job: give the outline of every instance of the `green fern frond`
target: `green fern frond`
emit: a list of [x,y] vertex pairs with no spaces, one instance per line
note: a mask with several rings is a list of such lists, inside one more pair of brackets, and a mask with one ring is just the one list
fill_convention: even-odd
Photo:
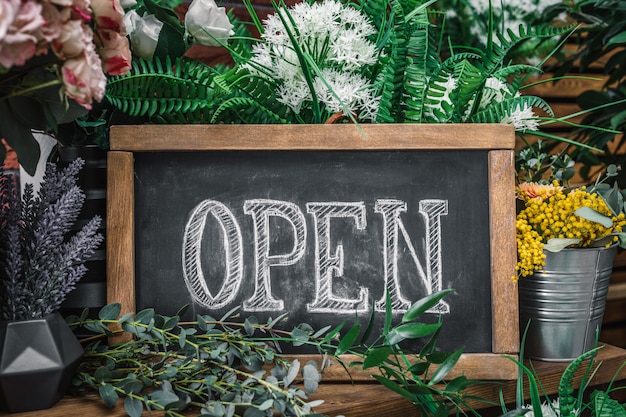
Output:
[[551,108],[547,102],[541,98],[534,96],[519,96],[493,103],[486,108],[470,116],[470,122],[475,123],[501,123],[503,120],[508,119],[515,113],[523,109],[531,107],[534,108],[536,107],[541,109],[547,113],[550,117],[554,117],[554,114]]
[[390,33],[384,37],[388,39],[388,55],[384,60],[385,64],[379,78],[378,83],[380,90],[380,101],[377,122],[382,123],[393,123],[398,121],[398,116],[403,96],[405,71],[407,66],[407,46],[403,39],[406,39],[405,34],[406,29],[403,10],[401,4],[397,1],[393,0],[390,4],[392,8],[392,12],[393,24],[390,28]]
[[622,405],[617,401],[609,397],[607,393],[603,391],[594,391],[591,395],[591,401],[593,405],[594,417],[626,417],[626,411]]
[[456,87],[452,95],[456,107],[453,118],[453,122],[462,122],[466,117],[467,109],[472,103],[476,103],[476,99],[485,84],[485,76],[478,68],[468,61],[464,60],[454,65],[454,70],[453,75],[456,81]]
[[542,69],[535,66],[523,64],[514,64],[499,69],[493,72],[493,76],[499,79],[503,80],[512,75],[521,75],[532,74],[534,73],[539,74],[544,73]]
[[603,346],[599,346],[587,352],[570,362],[566,369],[563,373],[560,380],[558,388],[559,404],[560,417],[574,417],[575,415],[573,411],[576,405],[576,400],[572,394],[574,392],[573,385],[574,377],[581,364],[586,360],[595,356],[597,352]]
[[453,117],[454,109],[450,104],[450,97],[451,89],[449,85],[454,77],[453,74],[453,68],[447,65],[442,65],[436,73],[431,76],[426,92],[425,91],[423,121],[429,123],[446,123],[451,121]]
[[245,63],[252,55],[252,45],[254,41],[251,33],[248,28],[248,24],[241,21],[234,13],[234,8],[228,11],[227,15],[232,25],[233,23],[233,30],[234,34],[230,38],[228,49],[229,49],[230,55],[235,63]]
[[215,112],[210,123],[217,123],[221,121],[225,121],[246,124],[286,124],[291,122],[278,114],[273,112],[254,99],[247,97],[234,97],[223,102]]
[[413,122],[418,123],[422,121],[423,116],[424,98],[427,87],[427,80],[429,75],[439,64],[439,58],[432,40],[427,12],[424,8],[423,12],[417,14],[410,22],[410,36],[408,41],[407,50],[408,58],[405,72],[404,87],[404,100],[406,108],[403,111],[403,120],[400,122]]
[[[290,108],[277,100],[275,91],[278,87],[272,79],[259,76],[246,69],[235,69],[225,74],[219,81],[230,86],[237,93],[231,94],[236,97],[245,97],[256,102],[260,107],[264,109],[259,115],[269,114],[277,116],[271,116],[268,120],[284,120],[283,123],[292,123],[293,120],[289,121],[293,116]],[[263,123],[266,118],[264,115],[262,120],[254,121],[248,123]],[[222,115],[220,120],[228,121],[222,118],[225,117]],[[277,122],[271,121],[267,123],[275,123]]]
[[571,30],[572,26],[559,27],[549,26],[548,25],[535,27],[522,25],[519,26],[519,34],[515,34],[511,29],[507,30],[506,35],[501,33],[496,33],[499,43],[495,42],[491,43],[492,47],[487,49],[483,61],[483,67],[486,72],[490,74],[502,66],[509,52],[515,47],[525,41],[532,39],[541,39],[559,36]]
[[189,113],[214,106],[212,81],[213,73],[209,67],[198,62],[180,58],[176,59],[173,63],[167,56],[164,62],[158,59],[153,62],[141,59],[134,59],[131,71],[127,75],[112,77],[108,80],[106,96],[110,103],[121,111],[133,117],[142,116],[151,118],[159,116],[175,117],[177,113]]

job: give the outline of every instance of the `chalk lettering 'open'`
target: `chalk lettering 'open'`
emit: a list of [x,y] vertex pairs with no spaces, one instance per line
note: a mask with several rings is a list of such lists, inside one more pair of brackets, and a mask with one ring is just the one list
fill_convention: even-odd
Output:
[[[226,205],[214,200],[204,200],[192,210],[184,231],[182,257],[184,281],[193,300],[206,308],[213,309],[225,307],[235,299],[243,280],[243,257],[242,234],[236,218]],[[244,212],[252,217],[254,242],[254,293],[243,304],[243,311],[279,311],[284,309],[284,302],[273,295],[271,288],[271,268],[292,265],[299,261],[306,252],[307,229],[304,215],[298,206],[291,202],[266,199],[253,199],[244,201]],[[404,295],[398,277],[399,238],[403,238],[418,272],[418,276],[428,295],[442,289],[441,234],[441,216],[447,215],[448,200],[423,200],[419,202],[419,212],[425,224],[425,268],[421,263],[399,213],[407,211],[406,201],[393,199],[377,199],[373,210],[383,217],[383,239],[382,246],[384,265],[383,276],[385,289],[389,293],[394,313],[406,312],[411,303]],[[358,296],[353,299],[339,297],[332,292],[333,278],[343,276],[344,256],[343,245],[337,245],[333,253],[331,249],[331,218],[352,218],[358,230],[367,228],[365,202],[307,202],[306,210],[313,218],[315,250],[315,290],[314,299],[306,306],[309,313],[327,313],[366,312],[369,308],[368,301],[369,289],[362,287],[358,289]],[[214,296],[209,289],[201,267],[201,241],[209,214],[217,221],[222,231],[226,270],[222,285]],[[270,220],[272,216],[283,218],[292,227],[294,246],[288,253],[270,255]],[[444,300],[427,310],[431,313],[449,313],[449,306]],[[374,305],[375,310],[384,312],[386,299],[384,295]]]

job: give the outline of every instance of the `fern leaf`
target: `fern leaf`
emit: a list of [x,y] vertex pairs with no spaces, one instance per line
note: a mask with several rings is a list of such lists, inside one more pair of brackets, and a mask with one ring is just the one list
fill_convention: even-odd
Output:
[[391,1],[393,24],[389,29],[390,32],[384,37],[388,39],[388,58],[385,58],[385,65],[381,73],[378,84],[380,89],[380,101],[377,119],[378,123],[392,123],[398,121],[398,115],[403,95],[405,70],[407,66],[407,46],[403,39],[406,39],[404,15],[401,4],[397,1]]
[[418,14],[412,19],[410,28],[411,34],[408,42],[407,53],[409,57],[405,71],[404,88],[405,103],[406,107],[403,111],[403,118],[402,122],[406,121],[418,123],[422,121],[423,111],[424,97],[427,86],[426,80],[428,79],[429,69],[436,66],[436,60],[433,53],[434,48],[431,44],[430,39],[429,24],[426,9],[423,12]]
[[172,113],[184,113],[217,106],[213,101],[213,87],[211,82],[214,76],[210,68],[198,62],[185,59],[176,59],[173,63],[168,56],[164,62],[158,59],[153,62],[141,59],[134,60],[132,69],[127,75],[114,77],[109,80],[106,95],[109,102],[120,110],[134,117],[141,116],[152,118],[165,115],[169,118],[177,118]]
[[544,100],[538,97],[532,96],[519,96],[493,103],[486,108],[470,116],[470,121],[473,123],[501,123],[512,118],[518,112],[528,108],[532,108],[536,107],[541,109],[547,113],[550,117],[554,117],[554,113],[548,103]]
[[617,401],[609,397],[608,393],[601,391],[594,391],[591,395],[591,399],[593,406],[594,416],[599,417],[626,417],[626,411],[622,405]]
[[227,117],[226,120],[236,121],[240,123],[251,124],[285,124],[290,122],[253,99],[245,97],[234,97],[221,104],[215,113],[210,123],[216,123],[225,119],[224,114],[232,113],[236,116]]

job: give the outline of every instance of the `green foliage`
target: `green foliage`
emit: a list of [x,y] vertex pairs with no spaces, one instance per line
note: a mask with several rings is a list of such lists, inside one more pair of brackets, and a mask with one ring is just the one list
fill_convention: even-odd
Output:
[[[274,328],[281,320],[271,320],[262,325],[251,316],[242,323],[235,321],[235,316],[227,315],[218,320],[206,315],[199,315],[195,322],[183,322],[180,317],[184,310],[170,317],[157,314],[153,309],[142,310],[135,315],[129,313],[119,318],[120,304],[111,304],[100,309],[97,319],[88,319],[88,310],[80,316],[67,317],[68,323],[77,330],[93,332],[94,336],[85,341],[90,343],[85,350],[85,354],[74,379],[74,388],[81,391],[96,390],[106,405],[115,406],[122,397],[125,410],[130,417],[140,416],[143,411],[159,410],[169,417],[181,416],[188,407],[197,407],[199,416],[267,416],[278,415],[299,416],[308,415],[320,401],[307,401],[308,394],[316,390],[321,377],[316,362],[301,364],[296,360],[290,362],[280,356],[271,345],[268,337],[292,340],[289,332],[283,332]],[[134,336],[131,340],[117,344],[105,344],[101,338],[121,333]],[[113,331],[112,324],[122,329]]]
[[[451,353],[437,351],[436,340],[442,323],[429,324],[419,321],[420,317],[453,290],[445,290],[420,299],[405,313],[398,324],[392,325],[392,310],[387,308],[384,331],[371,342],[374,314],[365,328],[355,324],[348,328],[347,321],[332,329],[330,325],[316,331],[306,324],[298,325],[290,331],[280,330],[283,315],[260,324],[253,315],[241,321],[234,309],[219,319],[199,314],[193,322],[182,321],[186,307],[173,316],[163,316],[150,309],[120,316],[120,304],[110,304],[100,310],[96,319],[90,319],[87,309],[81,315],[66,318],[71,327],[82,334],[86,331],[94,334],[82,341],[87,344],[84,356],[74,379],[74,388],[79,391],[97,391],[105,404],[113,406],[122,400],[128,416],[135,417],[147,410],[162,411],[167,417],[180,417],[193,407],[201,417],[216,416],[308,416],[322,400],[308,401],[308,395],[316,390],[330,359],[339,363],[349,372],[349,368],[358,368],[372,373],[373,378],[386,388],[404,397],[426,416],[448,415],[453,409],[465,416],[467,410],[476,415],[468,405],[463,391],[476,383],[461,376],[450,380],[448,376],[463,352],[463,348]],[[289,360],[280,353],[280,344],[315,347],[320,353],[320,361],[303,364],[296,360]],[[428,341],[418,354],[408,353],[401,348],[402,341],[422,338]],[[132,336],[130,340],[116,344],[105,344],[106,338],[115,335]],[[346,364],[346,354],[357,356],[358,360]]]
[[[577,101],[581,108],[594,110],[583,119],[583,124],[593,126],[593,130],[580,130],[576,139],[603,152],[593,152],[586,148],[577,148],[572,151],[572,157],[581,162],[580,173],[583,179],[590,180],[600,171],[610,164],[625,165],[626,155],[622,150],[625,143],[624,135],[616,135],[615,130],[622,132],[626,131],[626,49],[626,3],[618,0],[583,0],[570,3],[562,3],[553,7],[549,12],[555,14],[565,12],[580,25],[573,37],[578,47],[575,52],[561,55],[555,71],[557,76],[573,72],[577,66],[580,72],[595,72],[591,65],[598,62],[602,63],[602,71],[607,77],[606,82],[601,88],[588,90],[578,96]],[[622,188],[626,187],[626,179],[623,172],[618,179]]]
[[[369,0],[350,4],[362,12],[376,30],[369,38],[376,48],[376,61],[370,64],[362,64],[355,73],[363,77],[379,99],[375,123],[514,123],[519,131],[534,130],[539,122],[517,123],[520,113],[526,112],[522,119],[535,118],[527,109],[538,108],[553,116],[550,106],[539,97],[518,95],[529,74],[540,70],[529,65],[513,64],[509,61],[510,51],[530,40],[550,39],[567,32],[572,28],[519,26],[515,31],[494,32],[492,41],[483,49],[459,46],[444,57],[441,46],[443,26],[435,23],[437,16],[429,9],[434,1],[382,0]],[[284,25],[285,35],[291,42],[293,62],[277,62],[275,66],[292,65],[296,73],[305,80],[312,101],[299,105],[288,105],[276,92],[285,86],[272,76],[273,66],[254,60],[253,41],[261,45],[269,40],[252,40],[244,22],[234,20],[236,34],[227,46],[235,65],[230,71],[222,71],[176,62],[173,66],[159,61],[134,65],[131,74],[111,80],[107,96],[113,105],[132,116],[147,116],[154,122],[179,123],[322,123],[334,114],[318,95],[319,82],[331,91],[331,95],[338,97],[319,60],[325,60],[325,54],[297,37],[302,28],[293,27],[295,20],[283,3],[274,3],[275,14]],[[264,29],[250,2],[246,2],[252,25],[262,33]],[[342,102],[342,109],[349,119],[363,123],[357,111]],[[299,90],[291,95],[305,94]],[[322,51],[329,45],[320,45]],[[335,69],[342,69],[338,62]]]
[[[399,324],[393,325],[391,309],[386,310],[384,331],[371,342],[367,342],[369,335],[369,324],[362,330],[358,324],[353,325],[339,340],[339,344],[335,347],[327,336],[318,346],[324,353],[332,355],[347,368],[352,367],[369,372],[375,380],[384,387],[408,400],[425,416],[446,416],[451,412],[478,415],[467,402],[464,390],[480,382],[469,380],[463,376],[448,380],[449,373],[457,363],[463,351],[463,347],[452,353],[438,351],[435,345],[442,324],[441,320],[435,324],[419,321],[424,313],[453,291],[449,289],[434,293],[414,303],[402,317]],[[401,347],[403,341],[421,339],[426,342],[419,353],[408,353]],[[340,355],[345,354],[356,355],[358,359],[350,363],[344,363]],[[391,300],[387,294],[387,306],[391,306]]]
[[155,57],[153,62],[138,58],[134,59],[132,70],[128,75],[113,77],[109,80],[106,95],[110,103],[132,117],[148,117],[170,123],[199,123],[210,120],[216,104],[216,95],[220,95],[213,82],[217,74],[211,68],[196,61],[179,58],[172,62],[168,55],[164,60]]

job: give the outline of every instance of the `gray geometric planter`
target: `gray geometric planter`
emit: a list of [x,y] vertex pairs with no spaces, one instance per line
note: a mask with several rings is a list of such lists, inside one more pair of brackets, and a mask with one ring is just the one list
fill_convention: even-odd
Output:
[[82,347],[59,313],[54,313],[44,319],[21,321],[0,321],[0,409],[10,412],[20,412],[50,408],[65,394],[83,354]]

